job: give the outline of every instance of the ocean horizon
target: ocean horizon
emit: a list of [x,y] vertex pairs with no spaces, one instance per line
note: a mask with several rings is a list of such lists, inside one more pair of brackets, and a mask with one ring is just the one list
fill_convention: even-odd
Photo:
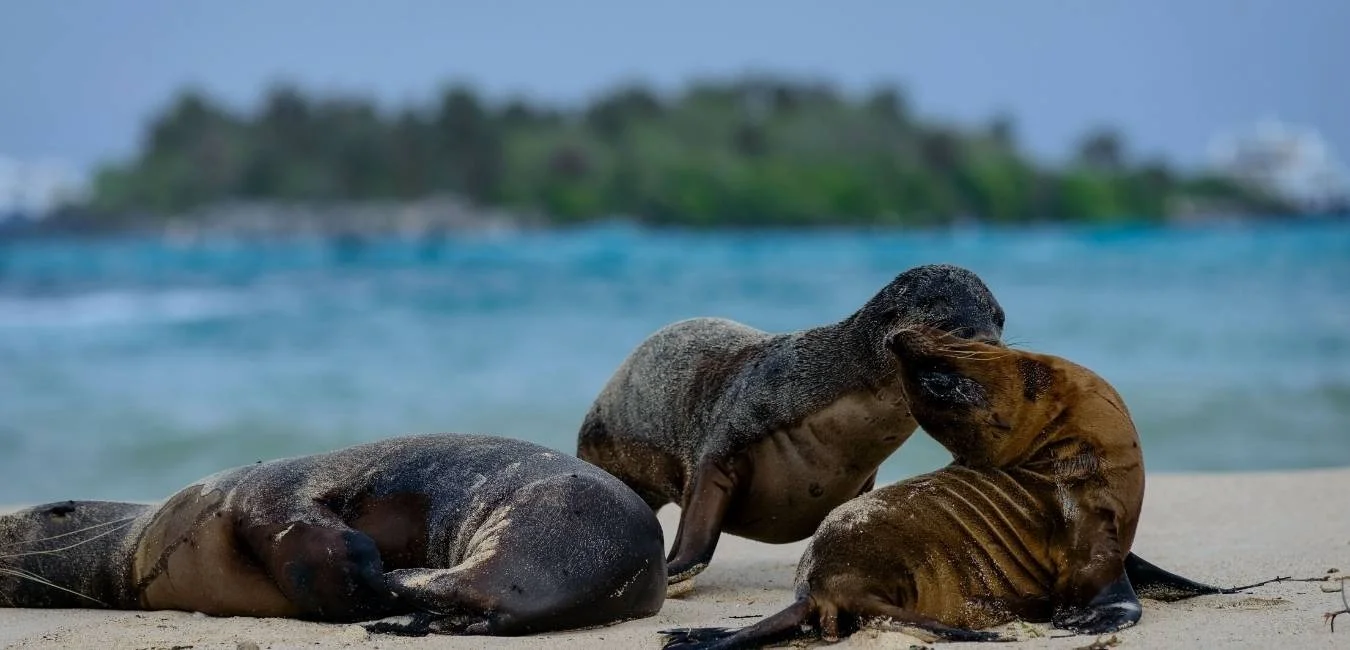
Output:
[[[981,275],[1007,311],[1006,341],[1015,346],[1067,357],[1098,372],[1120,390],[1138,426],[1150,472],[1276,470],[1350,465],[1350,220],[1187,226],[979,228],[915,231],[672,231],[613,225],[563,230],[451,235],[436,241],[371,240],[337,245],[323,240],[171,242],[157,239],[29,239],[0,242],[0,504],[71,499],[156,500],[220,468],[325,450],[396,435],[450,431],[516,436],[572,454],[581,418],[612,372],[641,340],[664,324],[693,316],[721,316],[776,333],[816,326],[847,317],[899,273],[918,264],[948,262]],[[882,466],[882,482],[941,467],[950,456],[920,432]]]

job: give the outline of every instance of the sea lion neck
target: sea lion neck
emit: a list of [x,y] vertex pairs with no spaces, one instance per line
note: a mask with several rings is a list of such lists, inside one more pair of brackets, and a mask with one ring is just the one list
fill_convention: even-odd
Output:
[[1005,451],[1007,465],[1045,474],[1057,481],[1070,481],[1099,475],[1107,468],[1127,474],[1142,473],[1142,459],[1136,428],[1121,398],[1110,385],[1085,368],[1059,360],[1055,369],[1057,376],[1046,409],[1030,413],[1021,425],[1029,432]]
[[799,350],[819,359],[821,363],[847,369],[852,374],[851,383],[860,383],[872,389],[881,388],[898,381],[898,363],[885,347],[886,332],[864,320],[859,320],[856,313],[841,321],[805,330],[799,333]]

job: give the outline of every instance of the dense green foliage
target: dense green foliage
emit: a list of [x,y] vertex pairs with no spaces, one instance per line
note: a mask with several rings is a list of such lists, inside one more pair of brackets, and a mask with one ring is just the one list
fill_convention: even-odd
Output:
[[324,201],[414,198],[450,192],[482,204],[540,211],[560,223],[624,215],[649,223],[692,225],[926,224],[973,216],[1001,223],[1044,219],[1103,220],[1163,217],[1178,199],[1191,196],[1248,204],[1258,200],[1213,179],[1183,179],[1159,164],[1131,164],[1118,137],[1107,130],[1086,135],[1073,162],[1058,170],[1039,165],[1018,152],[1014,122],[1003,116],[980,128],[964,129],[917,120],[899,91],[884,87],[865,97],[847,97],[825,85],[753,76],[733,81],[696,83],[672,97],[632,85],[613,89],[579,109],[546,108],[520,101],[489,104],[467,87],[448,87],[432,105],[385,113],[367,100],[349,97],[311,97],[292,87],[273,88],[254,115],[235,113],[199,93],[185,92],[151,122],[137,158],[99,172],[91,205],[106,211],[173,213],[225,199]]

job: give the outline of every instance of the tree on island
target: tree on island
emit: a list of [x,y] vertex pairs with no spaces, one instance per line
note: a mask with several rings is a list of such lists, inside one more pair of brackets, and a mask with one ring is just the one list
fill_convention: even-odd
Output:
[[1130,164],[1120,134],[1102,129],[1085,135],[1075,159],[1059,168],[1037,163],[1019,151],[1013,118],[999,114],[984,128],[967,129],[917,120],[899,88],[883,87],[853,98],[824,83],[753,74],[733,80],[701,80],[668,97],[638,84],[619,85],[577,108],[552,107],[519,99],[491,103],[466,86],[448,86],[430,104],[383,111],[365,97],[310,95],[293,86],[274,86],[252,114],[233,111],[201,92],[187,89],[151,120],[136,157],[99,170],[88,208],[101,213],[180,214],[200,206],[231,200],[328,202],[381,199],[406,200],[451,193],[481,205],[541,212],[559,224],[625,215],[644,223],[693,226],[922,225],[973,217],[990,221],[1162,219],[1186,200],[1219,200],[1255,211],[1277,208],[1270,200],[1214,178],[1180,176],[1159,163]]

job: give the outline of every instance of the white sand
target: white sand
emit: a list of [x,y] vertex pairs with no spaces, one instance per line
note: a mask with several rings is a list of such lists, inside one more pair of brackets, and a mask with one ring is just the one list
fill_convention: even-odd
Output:
[[[658,616],[600,629],[513,639],[473,637],[370,637],[354,626],[312,624],[286,620],[218,619],[177,612],[109,612],[89,610],[0,610],[0,646],[25,648],[236,648],[240,642],[252,642],[263,648],[357,647],[382,648],[657,648],[657,629],[684,626],[741,626],[755,619],[730,617],[770,615],[790,601],[792,574],[803,543],[777,546],[724,537],[712,566],[697,579],[694,593],[668,601]],[[1350,574],[1350,468],[1280,473],[1152,476],[1135,549],[1142,557],[1187,576],[1218,584],[1243,584],[1279,575],[1322,576],[1333,567]],[[1323,621],[1323,613],[1341,608],[1340,595],[1321,590],[1326,583],[1293,582],[1260,587],[1244,595],[1208,596],[1172,604],[1147,601],[1141,624],[1117,634],[1120,648],[1350,648],[1350,615],[1342,618],[1334,635]],[[1043,625],[1011,625],[1004,628],[1025,641],[986,648],[1078,648],[1094,642],[1094,637],[1044,638],[1039,635],[1061,635]],[[835,648],[908,648],[918,640],[899,633],[861,632]],[[660,514],[670,540],[676,511],[668,508]],[[941,644],[955,649],[966,644]]]

